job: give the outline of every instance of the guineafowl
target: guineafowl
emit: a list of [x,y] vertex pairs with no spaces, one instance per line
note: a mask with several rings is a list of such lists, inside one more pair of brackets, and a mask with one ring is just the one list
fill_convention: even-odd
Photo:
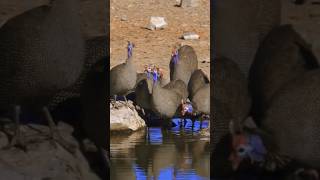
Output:
[[[82,119],[82,127],[87,135],[96,145],[101,152],[102,155],[104,151],[108,152],[106,147],[109,145],[108,126],[108,121],[107,119],[108,115],[106,109],[106,82],[107,78],[105,65],[107,58],[103,58],[96,63],[91,69],[83,83],[81,90],[81,99],[83,107],[84,116]],[[108,170],[109,162],[109,158],[103,155],[101,158],[106,160],[104,171]]]
[[270,100],[277,90],[286,83],[299,76],[303,73],[311,69],[318,68],[319,66],[318,62],[310,47],[300,35],[293,29],[292,25],[283,25],[275,28],[268,34],[260,45],[256,54],[253,64],[251,65],[249,77],[249,86],[253,99],[252,114],[255,119],[259,119],[268,106]]
[[125,63],[120,64],[114,67],[110,70],[110,96],[115,96],[115,100],[116,100],[116,96],[124,96],[124,97],[126,101],[126,95],[133,90],[136,84],[137,80],[137,73],[132,61],[132,52],[134,45],[130,42],[128,42],[128,57]]
[[85,44],[86,50],[85,61],[83,69],[80,76],[76,82],[70,87],[64,89],[60,91],[53,97],[48,106],[49,110],[54,110],[61,104],[67,100],[71,98],[79,98],[80,96],[80,91],[82,84],[91,68],[98,60],[102,58],[107,56],[107,43],[108,37],[104,35],[103,36],[99,36],[91,37],[87,39]]
[[[320,125],[319,119],[320,111],[320,94],[317,90],[320,83],[320,70],[312,70],[303,74],[299,77],[291,81],[277,91],[270,101],[270,105],[262,119],[258,130],[252,130],[247,132],[246,138],[253,135],[258,135],[262,140],[267,152],[263,158],[265,159],[264,166],[266,168],[272,170],[282,168],[292,162],[296,162],[304,168],[320,169],[320,154],[318,150],[320,146],[320,142],[319,137],[320,133],[319,129]],[[259,148],[259,144],[256,143],[252,144],[253,148]],[[271,169],[268,165],[274,164]]]
[[209,83],[209,80],[207,76],[201,69],[196,69],[192,74],[189,81],[188,88],[189,94],[189,98],[191,101],[193,97],[197,91],[198,90],[204,86]]
[[[216,113],[218,114],[223,112],[213,112],[213,123],[211,128],[214,134],[213,139],[213,148],[215,145],[228,131],[228,124],[231,119],[235,119],[240,122],[247,117],[250,111],[251,105],[251,100],[249,95],[247,79],[246,79],[244,74],[241,71],[237,64],[230,59],[222,57],[215,58],[213,73],[214,71],[213,80],[213,84],[214,88],[211,91],[210,95],[213,96],[213,109],[219,110],[220,108],[224,112],[228,112],[228,115],[222,115],[219,117],[228,117],[228,119],[224,118],[220,119],[214,114]],[[219,101],[219,105],[215,103]],[[217,108],[219,107],[216,106],[226,106]],[[224,111],[225,108],[229,111]]]
[[170,81],[176,80],[179,79],[183,81],[187,85],[192,74],[197,68],[198,70],[198,63],[197,56],[194,50],[191,46],[185,45],[176,50],[175,50],[171,58],[169,66],[170,72]]
[[160,82],[158,81],[154,81],[152,85],[151,104],[152,110],[157,113],[160,114],[161,117],[165,118],[163,123],[166,125],[171,122],[167,120],[172,117],[177,114],[177,110],[180,105],[182,99],[183,99],[182,95],[178,93],[174,90],[169,88],[169,89],[160,86]]
[[41,109],[49,123],[53,138],[67,149],[73,152],[74,149],[60,137],[54,123],[46,106],[55,93],[62,89],[69,87],[77,80],[81,73],[84,59],[84,45],[83,38],[80,31],[80,19],[78,15],[79,10],[77,1],[73,0],[52,0],[51,4],[38,7],[14,17],[6,22],[0,29],[0,58],[1,56],[0,81],[0,108],[3,109],[14,107],[15,114],[14,119],[17,125],[16,133],[10,145],[23,145],[22,136],[19,129],[19,118],[21,107]]
[[200,125],[200,129],[202,126],[202,122],[203,116],[208,115],[210,115],[210,84],[206,84],[196,91],[191,102],[192,109],[191,111],[187,108],[182,109],[182,116],[186,116],[184,115],[187,114],[191,115],[192,125],[193,128],[194,126],[194,122],[196,117],[199,117],[201,122]]

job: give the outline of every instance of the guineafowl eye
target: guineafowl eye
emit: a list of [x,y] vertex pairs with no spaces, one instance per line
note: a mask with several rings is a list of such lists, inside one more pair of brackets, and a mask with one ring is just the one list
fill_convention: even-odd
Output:
[[247,152],[245,147],[241,146],[238,148],[237,149],[237,154],[241,157],[245,156]]

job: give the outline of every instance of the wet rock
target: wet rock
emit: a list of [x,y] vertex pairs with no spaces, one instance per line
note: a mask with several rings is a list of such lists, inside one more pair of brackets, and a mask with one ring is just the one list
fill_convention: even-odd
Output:
[[165,28],[167,26],[167,22],[166,22],[164,17],[159,17],[151,16],[150,21],[150,25],[149,23],[148,29],[152,30],[161,29]]
[[126,102],[122,101],[116,101],[114,104],[110,103],[110,131],[135,131],[140,129],[144,127],[146,127],[145,121],[139,116],[132,102],[133,101],[128,100],[129,106],[126,105]]
[[182,37],[184,40],[195,40],[200,38],[201,37],[197,34],[193,32],[186,32],[188,33],[184,33]]
[[180,0],[180,6],[184,8],[189,7],[195,7],[199,6],[199,0]]
[[[72,154],[67,151],[58,144],[49,140],[49,128],[46,126],[38,125],[34,125],[22,125],[21,129],[26,145],[27,150],[25,153],[22,149],[13,148],[9,149],[1,148],[0,152],[1,156],[0,165],[0,169],[1,179],[20,180],[26,180],[47,179],[56,180],[60,179],[77,180],[87,180],[85,179],[100,180],[97,176],[91,172],[90,168],[87,161],[78,148],[76,150],[76,154]],[[77,141],[71,136],[72,128],[66,124],[59,123],[58,128],[60,130],[61,134],[68,142],[72,142],[73,144],[77,144]],[[13,132],[9,130],[13,128],[13,124],[5,126],[4,130],[11,135]],[[7,137],[0,133],[0,137],[1,147],[3,141],[7,141]]]

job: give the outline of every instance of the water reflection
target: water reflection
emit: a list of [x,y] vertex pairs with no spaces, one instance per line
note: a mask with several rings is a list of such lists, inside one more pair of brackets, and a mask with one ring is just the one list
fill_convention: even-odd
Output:
[[[184,180],[188,179],[197,180],[205,180],[209,179],[210,173],[210,162],[209,137],[202,137],[199,135],[200,125],[198,121],[196,121],[193,131],[191,128],[191,120],[188,120],[186,125],[183,129],[177,126],[169,130],[165,130],[158,127],[150,127],[147,129],[128,135],[112,135],[110,139],[111,163],[111,179],[114,180],[132,180],[136,179],[143,180]],[[208,127],[208,121],[204,121],[202,125],[203,128]],[[177,118],[173,120],[177,125],[179,121]]]

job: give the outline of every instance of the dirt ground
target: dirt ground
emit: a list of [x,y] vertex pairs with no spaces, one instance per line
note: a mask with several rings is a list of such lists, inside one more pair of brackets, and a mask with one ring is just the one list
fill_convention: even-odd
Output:
[[[199,0],[199,6],[188,8],[176,7],[177,2],[173,0],[110,0],[110,45],[111,49],[110,58],[110,68],[125,61],[127,55],[126,45],[127,47],[127,41],[132,41],[136,46],[133,53],[134,58],[133,61],[138,71],[142,73],[144,64],[155,64],[164,70],[164,74],[165,78],[169,78],[169,63],[173,47],[177,43],[181,43],[192,46],[195,50],[198,57],[199,65],[198,67],[204,71],[209,77],[210,71],[210,5],[208,0]],[[168,24],[167,27],[162,30],[158,30],[152,31],[145,28],[149,25],[150,16],[163,16]],[[200,35],[200,40],[184,40],[178,38],[185,32],[189,32],[191,31]],[[201,63],[201,61],[208,61],[205,63]],[[127,19],[124,21],[121,19]]]
[[282,0],[282,24],[293,24],[294,27],[297,32],[301,34],[304,39],[312,46],[312,49],[317,57],[319,62],[320,56],[320,34],[319,36],[320,28],[320,4],[313,4],[316,2],[320,3],[320,0],[306,0],[306,3],[302,5],[295,5],[290,1],[286,0]]

